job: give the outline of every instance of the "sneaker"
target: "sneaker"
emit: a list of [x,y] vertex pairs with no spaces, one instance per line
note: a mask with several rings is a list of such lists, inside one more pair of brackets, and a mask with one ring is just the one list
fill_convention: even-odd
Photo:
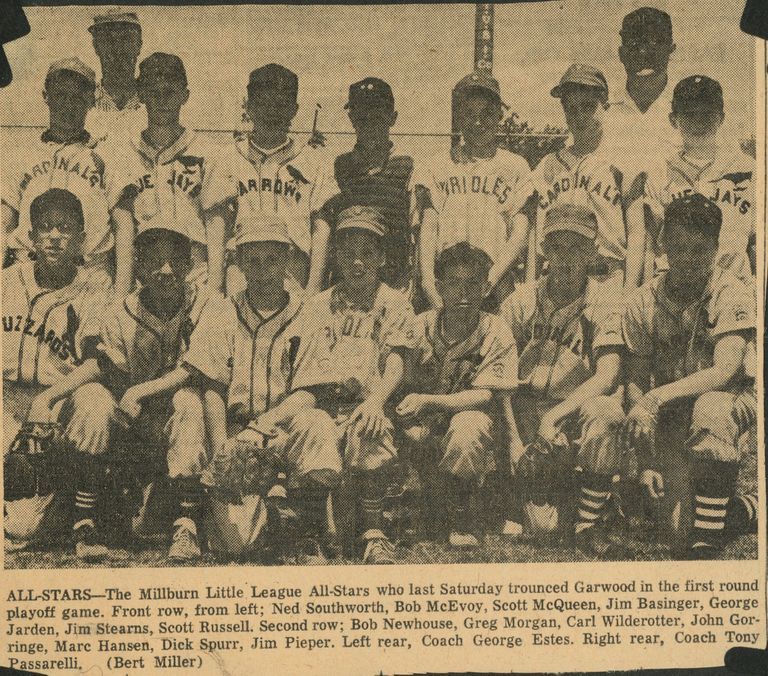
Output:
[[383,535],[380,537],[376,537],[366,540],[366,545],[363,560],[363,564],[378,565],[392,565],[395,563],[394,554],[394,547],[390,540]]
[[91,519],[85,519],[76,523],[73,528],[73,538],[75,542],[75,553],[77,558],[84,562],[96,563],[104,560],[109,555],[109,550],[105,544],[102,535],[96,527],[95,522]]
[[169,548],[168,557],[169,561],[180,563],[193,561],[201,558],[201,549],[198,541],[196,525],[190,519],[182,518],[174,522],[174,531],[171,544]]
[[506,519],[503,525],[501,533],[504,538],[509,539],[517,539],[522,537],[524,532],[523,524],[511,519]]
[[475,535],[471,533],[452,531],[449,535],[449,545],[454,548],[463,549],[467,549],[476,548],[480,545],[479,541]]
[[306,537],[298,540],[295,544],[295,559],[297,565],[314,566],[327,565],[328,561],[318,541],[313,538]]
[[631,550],[610,540],[604,530],[598,526],[592,526],[574,534],[574,543],[575,547],[590,557],[595,557],[601,560],[610,561],[632,560],[634,558]]

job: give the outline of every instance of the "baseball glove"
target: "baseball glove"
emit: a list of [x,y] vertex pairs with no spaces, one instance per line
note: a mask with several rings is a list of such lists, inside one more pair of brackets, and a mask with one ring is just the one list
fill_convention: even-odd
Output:
[[51,493],[56,487],[57,481],[63,478],[62,470],[67,459],[67,452],[74,450],[74,446],[65,436],[63,426],[58,423],[25,422],[22,426],[11,444],[4,463],[4,495],[6,500],[12,501]]
[[551,501],[552,496],[558,492],[559,485],[563,478],[563,454],[568,451],[568,442],[562,434],[554,444],[539,436],[527,446],[517,465],[517,476],[529,499],[537,504],[544,504]]

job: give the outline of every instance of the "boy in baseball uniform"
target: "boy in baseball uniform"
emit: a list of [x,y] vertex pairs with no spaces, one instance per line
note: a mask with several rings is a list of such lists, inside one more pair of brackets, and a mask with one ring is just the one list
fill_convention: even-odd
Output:
[[718,82],[706,76],[696,75],[681,80],[675,87],[669,119],[673,127],[679,130],[683,141],[682,147],[660,160],[648,173],[645,185],[645,204],[653,214],[649,225],[656,255],[663,255],[662,234],[665,207],[675,200],[697,192],[717,204],[722,214],[722,227],[720,235],[720,249],[716,263],[716,269],[730,268],[732,272],[749,282],[753,277],[747,252],[750,239],[755,233],[755,226],[753,173],[756,161],[742,151],[737,141],[721,141],[719,131],[725,116],[722,87]]
[[72,395],[74,402],[73,420],[78,421],[72,437],[78,441],[76,523],[77,556],[87,560],[101,560],[108,555],[103,521],[109,509],[106,476],[108,466],[126,468],[143,490],[141,509],[132,524],[136,532],[145,530],[158,482],[167,476],[171,494],[173,526],[168,559],[179,562],[194,560],[200,556],[198,533],[202,495],[199,476],[208,459],[202,395],[196,390],[185,386],[189,375],[180,363],[209,295],[206,288],[187,281],[192,265],[192,244],[184,228],[171,221],[142,222],[135,240],[137,278],[142,286],[124,299],[117,299],[104,316],[96,357],[87,360],[75,371],[46,392],[46,404],[49,409],[62,398]]
[[[559,202],[546,213],[542,229],[544,257],[549,261],[549,273],[534,285],[520,285],[501,307],[500,313],[512,328],[519,351],[519,386],[513,395],[512,403],[522,443],[528,445],[534,442],[546,448],[562,449],[552,468],[551,484],[573,485],[560,477],[569,475],[579,466],[577,494],[554,496],[553,501],[529,498],[524,504],[524,520],[535,536],[571,528],[576,546],[590,554],[608,558],[617,556],[617,550],[601,531],[599,524],[610,494],[612,478],[619,466],[620,452],[618,432],[624,416],[620,398],[614,394],[619,384],[621,339],[620,322],[620,304],[609,295],[605,299],[589,290],[589,271],[596,257],[598,224],[595,214],[586,207]],[[575,501],[576,513],[572,524],[563,524],[565,508]],[[519,468],[521,449],[514,449]]]
[[[236,138],[229,166],[235,181],[237,211],[273,211],[286,222],[294,245],[289,266],[290,275],[307,289],[308,296],[318,292],[324,287],[327,262],[330,227],[323,208],[328,199],[338,193],[331,158],[327,158],[323,147],[311,141],[302,141],[289,134],[290,126],[298,110],[298,76],[286,67],[276,64],[268,64],[255,69],[249,76],[246,111],[253,126],[251,131]],[[236,273],[231,282],[237,285]]]
[[210,284],[213,290],[223,291],[225,228],[228,201],[235,192],[228,173],[222,166],[219,149],[195,132],[185,128],[180,121],[181,109],[189,97],[185,67],[181,59],[176,55],[156,52],[145,59],[139,65],[138,90],[147,112],[147,128],[131,138],[125,150],[124,191],[120,207],[129,210],[138,225],[159,219],[184,225],[191,242],[193,266],[190,272],[192,281]]
[[109,300],[108,293],[89,284],[88,274],[79,263],[85,235],[83,206],[75,194],[60,188],[50,188],[34,198],[29,206],[31,230],[27,235],[34,246],[35,260],[20,261],[3,272],[3,439],[5,494],[5,543],[12,550],[61,532],[70,525],[66,523],[72,496],[58,480],[65,476],[40,476],[41,486],[25,485],[24,476],[32,476],[28,458],[11,453],[11,444],[22,424],[28,420],[47,424],[59,419],[65,424],[66,435],[78,442],[85,441],[77,436],[77,421],[70,411],[77,398],[67,403],[65,412],[44,403],[49,389],[94,355],[103,311]]
[[479,71],[463,78],[455,85],[453,96],[462,143],[447,153],[443,152],[426,162],[415,166],[412,182],[412,209],[416,210],[415,218],[420,221],[420,268],[423,289],[431,306],[437,308],[442,303],[434,280],[434,264],[440,252],[458,242],[465,241],[485,251],[493,261],[489,279],[497,300],[501,300],[509,287],[505,277],[519,257],[527,240],[529,222],[523,208],[533,193],[530,168],[524,158],[497,147],[497,134],[505,105],[502,101],[498,82],[488,74]]
[[[236,447],[249,449],[259,463],[263,483],[241,488],[266,498],[267,510],[278,505],[279,497],[296,516],[300,526],[291,545],[297,562],[305,565],[324,562],[320,542],[326,534],[326,504],[330,488],[335,485],[341,470],[334,425],[316,409],[306,409],[286,421],[278,421],[272,413],[290,391],[299,338],[296,333],[296,319],[302,306],[301,300],[285,289],[292,244],[286,224],[272,211],[260,213],[245,210],[239,214],[230,247],[247,282],[246,289],[229,298],[211,301],[201,318],[184,361],[186,367],[204,380],[207,425],[214,454],[206,474],[213,476],[212,487],[227,490],[229,486],[216,486],[218,466],[231,461]],[[213,551],[241,555],[255,551],[260,528],[250,529],[250,525],[259,520],[260,500],[237,494],[235,501],[213,500],[206,531]],[[283,470],[287,471],[288,485],[277,486],[280,496],[269,481]],[[229,508],[226,502],[239,502],[240,506]]]
[[415,356],[414,391],[403,398],[395,409],[407,438],[420,445],[419,454],[430,448],[439,449],[438,469],[449,514],[449,544],[460,549],[480,546],[473,528],[470,506],[471,497],[495,465],[495,451],[499,441],[494,419],[494,398],[510,393],[517,386],[517,346],[509,326],[500,317],[480,311],[489,289],[488,274],[491,267],[490,257],[483,251],[464,241],[441,252],[435,263],[435,278],[443,309],[428,311],[417,316],[417,328],[420,344]]
[[[730,270],[717,271],[719,236],[723,219],[721,209],[711,200],[696,192],[672,201],[665,209],[662,239],[670,267],[628,297],[621,324],[626,348],[627,397],[630,407],[624,428],[625,443],[636,450],[641,482],[652,498],[662,500],[663,512],[672,520],[676,508],[686,509],[686,486],[691,485],[693,515],[683,554],[690,558],[713,558],[721,545],[729,502],[734,495],[739,466],[738,439],[748,429],[754,402],[753,384],[744,369],[746,348],[755,331],[755,301],[753,289]],[[670,522],[675,530],[686,531],[685,524]]]
[[337,221],[337,263],[341,279],[338,284],[306,301],[301,320],[300,341],[291,394],[273,413],[273,421],[279,422],[305,409],[318,409],[316,425],[335,421],[338,442],[342,448],[343,465],[361,511],[360,523],[352,526],[354,532],[342,535],[361,536],[364,563],[389,564],[394,562],[393,545],[385,534],[383,512],[387,473],[398,454],[393,441],[390,400],[403,381],[404,361],[417,344],[414,312],[405,295],[380,281],[377,273],[385,260],[382,242],[386,227],[381,212],[373,208],[358,206],[343,210]]
[[85,225],[85,236],[80,253],[84,260],[83,270],[93,276],[93,283],[106,288],[114,282],[118,294],[126,294],[130,289],[132,269],[132,251],[130,243],[134,226],[130,215],[115,207],[123,190],[115,172],[122,169],[85,130],[86,115],[94,104],[95,76],[93,70],[76,58],[68,58],[51,63],[46,77],[43,97],[49,109],[49,126],[31,146],[5,155],[0,190],[3,237],[3,251],[12,250],[16,258],[25,259],[35,249],[29,238],[30,226],[30,204],[38,196],[52,188],[63,188],[76,195],[82,205]]
[[[602,72],[592,66],[578,63],[569,67],[550,94],[561,102],[572,141],[569,146],[545,156],[534,171],[534,181],[538,200],[537,223],[543,223],[546,213],[555,203],[574,202],[589,206],[598,220],[597,246],[598,250],[592,277],[601,284],[607,284],[618,298],[624,286],[636,287],[641,281],[645,251],[645,225],[641,214],[635,214],[633,219],[629,219],[626,209],[627,200],[633,189],[633,177],[620,170],[620,154],[611,152],[604,140],[603,120],[608,98],[608,85]],[[638,194],[642,194],[642,187],[634,187]]]

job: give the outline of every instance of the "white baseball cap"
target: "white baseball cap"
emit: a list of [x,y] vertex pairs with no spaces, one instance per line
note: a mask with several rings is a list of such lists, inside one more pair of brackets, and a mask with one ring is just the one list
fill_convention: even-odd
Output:
[[233,237],[229,240],[227,245],[228,249],[233,250],[239,245],[256,242],[277,242],[292,245],[293,242],[289,234],[287,224],[275,212],[252,211],[245,209],[239,211],[235,225]]

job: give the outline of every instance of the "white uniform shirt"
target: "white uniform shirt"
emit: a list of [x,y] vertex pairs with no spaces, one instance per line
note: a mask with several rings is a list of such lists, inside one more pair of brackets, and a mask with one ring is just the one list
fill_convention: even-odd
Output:
[[141,131],[146,124],[146,114],[136,92],[127,102],[123,108],[119,109],[110,95],[100,82],[96,88],[96,95],[94,108],[89,111],[85,125],[92,136],[102,142],[106,141],[116,147],[126,143]]

